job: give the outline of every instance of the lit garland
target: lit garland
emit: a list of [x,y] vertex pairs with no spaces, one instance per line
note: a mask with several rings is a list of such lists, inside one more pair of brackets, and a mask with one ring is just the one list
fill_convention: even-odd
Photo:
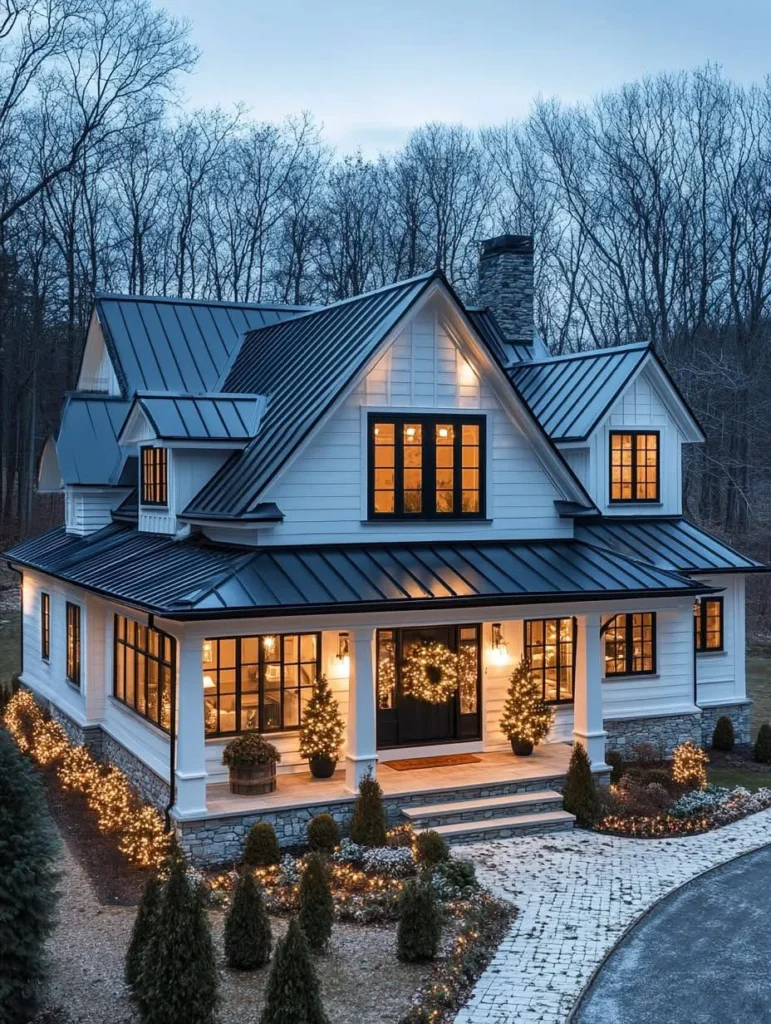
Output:
[[330,689],[326,676],[321,676],[317,682],[312,696],[304,710],[300,735],[300,751],[303,758],[325,757],[332,761],[337,761],[343,737],[343,724],[337,701]]
[[402,687],[405,695],[434,704],[444,703],[452,697],[458,688],[458,656],[445,645],[438,642],[432,641],[419,644],[415,646],[405,660],[402,667]]
[[691,818],[679,818],[669,814],[661,814],[654,816],[631,816],[609,815],[603,818],[594,828],[598,831],[633,838],[663,838],[672,836],[691,835],[707,831],[714,827],[714,823],[707,817]]
[[704,789],[707,784],[707,773],[706,769],[709,762],[708,756],[704,750],[689,740],[673,749],[672,777],[675,782],[682,785],[700,789]]
[[45,714],[28,691],[20,690],[11,699],[4,714],[4,723],[22,751],[29,754],[40,767],[56,766],[56,776],[63,789],[82,794],[95,814],[100,831],[116,835],[119,849],[137,867],[159,867],[168,852],[169,836],[165,833],[161,816],[154,807],[140,802],[123,772],[115,766],[100,764],[85,746],[72,744],[61,726]]
[[500,723],[501,732],[509,739],[538,744],[547,734],[553,721],[554,709],[543,699],[541,683],[535,679],[523,657],[510,677],[510,681]]

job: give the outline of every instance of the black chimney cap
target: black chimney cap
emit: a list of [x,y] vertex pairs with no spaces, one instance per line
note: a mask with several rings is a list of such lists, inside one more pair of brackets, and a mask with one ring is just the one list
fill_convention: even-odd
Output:
[[484,240],[480,243],[480,259],[500,253],[509,252],[521,255],[532,255],[534,251],[534,240],[532,235],[522,235],[504,234],[490,239]]

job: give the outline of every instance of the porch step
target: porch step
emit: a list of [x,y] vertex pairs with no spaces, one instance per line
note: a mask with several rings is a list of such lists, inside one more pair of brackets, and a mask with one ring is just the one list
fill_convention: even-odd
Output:
[[[432,829],[444,837],[449,844],[464,844],[495,839],[501,839],[532,834],[547,833],[554,833],[572,830],[575,822],[574,816],[563,810],[554,810],[503,817],[498,817],[475,821],[464,821],[436,826]],[[422,828],[414,831],[419,832],[427,830]]]
[[529,792],[512,793],[493,797],[485,797],[405,807],[401,808],[401,815],[418,830],[434,829],[438,831],[441,827],[472,823],[484,823],[504,818],[519,817],[562,810],[562,795],[554,790],[546,789]]

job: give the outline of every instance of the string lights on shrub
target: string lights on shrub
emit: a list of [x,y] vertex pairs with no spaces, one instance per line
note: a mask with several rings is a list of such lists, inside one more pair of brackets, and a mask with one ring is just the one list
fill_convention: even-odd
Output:
[[704,750],[689,740],[674,748],[673,752],[672,773],[673,780],[680,785],[702,789],[707,786],[707,766],[709,762],[708,756]]
[[416,699],[435,704],[442,704],[449,700],[458,688],[459,676],[458,655],[443,644],[435,641],[427,641],[416,645],[405,659],[402,668],[402,686],[405,694]]
[[29,754],[40,767],[55,766],[57,779],[64,790],[82,794],[91,810],[95,813],[100,831],[115,836],[119,848],[132,864],[142,868],[159,867],[167,855],[169,838],[165,832],[161,816],[155,808],[140,801],[123,772],[115,766],[98,763],[86,746],[72,744],[62,726],[45,714],[28,691],[20,690],[11,698],[4,716],[4,723],[22,751]]

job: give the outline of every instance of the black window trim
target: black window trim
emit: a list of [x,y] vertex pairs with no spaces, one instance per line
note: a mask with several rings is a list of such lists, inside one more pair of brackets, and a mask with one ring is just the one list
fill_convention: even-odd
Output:
[[[697,646],[697,638],[696,623],[694,620],[694,648],[697,654],[708,653],[720,653],[725,652],[725,631],[724,608],[724,598],[720,596],[712,597],[696,598],[695,604],[699,609],[699,617],[701,640],[701,645]],[[710,602],[717,602],[719,606],[720,636],[720,645],[716,647],[705,647],[706,633],[706,622],[707,616],[706,605]]]
[[[81,605],[67,600],[65,610],[65,672],[67,681],[79,690],[81,689],[82,673],[82,650]],[[72,646],[74,663],[73,668],[73,673],[70,672],[70,630],[72,624],[73,630],[73,641]]]
[[[613,671],[608,671],[604,645],[603,648],[603,678],[610,679],[644,676],[653,676],[657,674],[657,614],[654,610],[650,612],[640,612],[618,613],[612,616],[602,626],[601,633],[605,642],[608,628],[620,617],[624,617],[626,621],[625,626],[626,646],[624,659],[625,663],[624,670],[619,672]],[[632,636],[634,614],[648,614],[652,616],[651,621],[652,635],[651,639],[652,669],[633,669],[634,656]]]
[[[170,689],[174,688],[176,676],[177,654],[177,641],[157,630],[162,642],[168,641],[170,645],[170,661],[165,661],[162,657],[154,655],[147,650],[125,640],[118,637],[118,618],[123,619],[145,627],[148,631],[153,628],[126,616],[115,613],[113,619],[113,638],[112,697],[124,708],[159,729],[166,735],[170,735],[171,730],[162,725],[160,711],[162,704],[162,667],[170,669]],[[158,681],[159,690],[158,695],[159,721],[118,695],[117,690],[118,651],[120,647],[124,658],[124,694],[126,686],[126,665],[125,652],[128,648],[158,663],[159,668]],[[148,707],[147,694],[148,678],[145,671],[145,707]]]
[[[414,414],[369,411],[367,418],[367,513],[369,522],[390,521],[477,521],[486,519],[486,504],[487,415],[477,413],[466,414],[435,412]],[[421,425],[423,429],[423,511],[419,513],[410,513],[399,510],[392,512],[375,512],[374,505],[375,460],[374,455],[374,427],[375,423],[393,423],[397,428],[407,423]],[[475,512],[454,511],[450,513],[443,513],[432,510],[426,511],[426,494],[431,495],[431,507],[435,509],[435,447],[433,443],[426,444],[426,428],[430,427],[433,440],[433,427],[438,423],[448,423],[454,425],[479,425],[479,510]],[[399,446],[395,445],[394,493],[396,506],[401,502],[403,468],[398,459]],[[455,508],[460,508],[462,493],[462,470],[461,459],[456,459],[453,491]],[[462,444],[462,433],[456,431],[456,455]]]
[[[168,487],[169,483],[168,474],[169,459],[168,458],[168,447],[149,444],[140,446],[139,461],[139,474],[140,478],[139,495],[139,502],[142,507],[161,509],[168,509]],[[162,452],[165,462],[165,500],[146,500],[145,495],[145,483],[144,452],[148,450],[153,451]]]
[[[207,637],[210,642],[235,640],[235,688],[234,692],[236,713],[236,719],[239,725],[241,720],[242,670],[241,643],[245,639],[256,639],[258,643],[258,689],[257,693],[258,721],[257,731],[262,734],[276,737],[285,734],[298,734],[302,726],[302,704],[299,709],[299,724],[295,726],[284,726],[284,637],[289,636],[297,636],[299,645],[301,636],[312,635],[316,637],[316,680],[321,676],[321,655],[322,631],[306,630],[299,630],[294,632],[249,634]],[[262,645],[258,642],[265,636],[275,636],[280,643],[282,672],[281,685],[281,710],[282,726],[277,729],[264,729],[264,697]],[[204,731],[207,740],[240,735],[246,731],[240,728],[228,731]],[[220,694],[218,685],[216,696],[219,702]],[[304,663],[298,660],[298,666]]]
[[50,637],[51,619],[50,615],[51,609],[51,597],[49,592],[41,591],[40,611],[41,623],[41,658],[43,661],[50,662]]
[[[546,678],[545,680],[545,665],[544,667],[542,683],[543,696],[549,705],[560,706],[574,704],[575,694],[576,669],[577,629],[577,616],[546,616],[548,617],[523,620],[523,651],[526,661],[528,660],[528,648],[527,637],[529,624],[540,622],[544,625],[544,638],[545,636],[545,622],[550,621],[560,622],[569,618],[572,622],[572,678],[571,682],[572,692],[569,698],[559,697],[553,700],[548,700],[545,695]],[[557,641],[557,678],[558,692],[560,689],[559,678],[561,642]]]
[[[608,503],[619,505],[642,504],[661,504],[661,431],[656,429],[619,429],[610,429],[608,436]],[[656,457],[656,496],[652,498],[639,498],[635,496],[628,498],[612,498],[613,482],[612,478],[613,468],[613,437],[628,435],[633,438],[632,449],[632,488],[636,489],[637,448],[635,440],[638,436],[646,436],[653,435],[657,436]]]

